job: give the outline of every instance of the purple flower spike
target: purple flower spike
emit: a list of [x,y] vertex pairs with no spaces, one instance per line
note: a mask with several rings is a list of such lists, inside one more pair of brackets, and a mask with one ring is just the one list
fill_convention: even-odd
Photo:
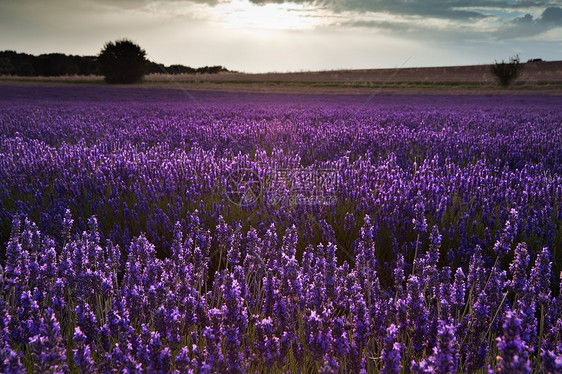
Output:
[[402,348],[401,344],[398,341],[398,331],[397,327],[392,323],[387,329],[381,356],[382,366],[381,370],[381,374],[400,374],[401,370]]
[[347,331],[346,331],[344,319],[342,317],[338,317],[333,321],[332,334],[332,350],[334,354],[341,358],[344,358],[348,356],[350,351],[350,346]]
[[522,328],[521,324],[521,320],[514,312],[508,311],[506,314],[503,325],[503,336],[496,338],[499,352],[498,357],[497,372],[500,374],[524,374],[531,373],[531,369],[530,362],[528,358],[528,350],[526,345],[520,336]]
[[19,354],[12,350],[9,346],[6,346],[0,350],[0,372],[7,374],[19,374],[27,372],[21,362],[21,358]]
[[395,289],[396,294],[398,298],[402,298],[404,295],[404,289],[405,277],[404,266],[405,268],[404,258],[403,254],[399,254],[395,265],[393,271],[393,278]]
[[458,343],[456,339],[455,330],[454,326],[447,324],[443,321],[439,321],[438,328],[438,339],[437,344],[433,349],[433,354],[430,359],[432,363],[434,373],[443,374],[456,373],[458,366]]
[[178,354],[175,359],[175,364],[177,372],[190,374],[194,372],[192,367],[190,366],[192,365],[191,361],[189,357],[189,348],[187,347],[183,347]]
[[524,243],[519,243],[515,249],[514,256],[513,260],[509,268],[512,275],[512,279],[510,285],[512,289],[515,293],[524,293],[527,289],[527,270],[529,263],[529,255],[527,249],[527,245]]
[[452,296],[451,304],[456,310],[460,310],[464,306],[465,302],[466,286],[466,278],[463,272],[462,268],[458,268],[455,274],[452,292]]
[[551,294],[550,287],[551,269],[552,265],[550,252],[547,248],[543,248],[541,252],[537,256],[535,263],[530,273],[530,277],[528,287],[531,294],[537,295],[539,303],[546,304],[550,301]]
[[562,354],[555,355],[554,351],[541,349],[542,369],[545,374],[556,374],[562,372]]
[[410,276],[407,283],[407,296],[406,301],[407,309],[408,327],[412,334],[412,349],[418,354],[422,352],[427,346],[427,332],[429,317],[427,308],[425,307],[424,298],[419,278],[415,276]]
[[208,311],[210,325],[204,328],[202,334],[206,341],[204,362],[201,368],[202,373],[220,372],[226,370],[226,364],[222,353],[221,340],[222,331],[220,327],[221,313],[219,309],[214,308]]
[[243,335],[246,330],[248,322],[247,310],[243,303],[244,301],[241,295],[240,285],[233,274],[229,274],[221,288],[224,300],[224,304],[222,308],[222,322],[221,327],[222,343],[225,353],[226,351],[225,359],[230,372],[241,372],[245,371],[245,366],[242,348]]
[[29,342],[32,349],[32,355],[36,370],[39,372],[62,373],[68,373],[68,368],[66,362],[66,356],[59,324],[55,317],[54,312],[50,309],[46,309],[44,318],[41,318],[39,333],[31,338]]
[[279,350],[280,346],[279,338],[274,335],[274,327],[272,317],[268,317],[257,321],[255,326],[256,338],[254,345],[256,353],[254,360],[264,365],[270,369],[279,358],[280,354]]
[[353,344],[358,353],[364,348],[369,337],[370,325],[369,318],[369,314],[364,297],[358,285],[355,285],[353,291],[353,302],[351,308],[351,312],[353,316],[353,333],[354,337]]
[[323,363],[320,369],[319,373],[322,374],[338,374],[339,365],[336,359],[326,354],[323,359]]
[[87,338],[82,332],[78,326],[75,329],[73,340],[75,347],[73,351],[74,360],[76,365],[82,373],[89,373],[95,371],[96,366],[90,355],[90,347],[87,343]]
[[315,311],[311,311],[310,315],[305,320],[304,327],[306,343],[306,347],[311,353],[313,357],[318,360],[321,360],[330,345],[331,337],[331,332],[324,328],[322,319]]
[[427,231],[428,227],[426,218],[424,213],[425,211],[425,206],[423,201],[421,201],[422,197],[419,197],[420,201],[418,201],[415,205],[414,212],[415,210],[415,215],[413,219],[412,218],[412,222],[414,225],[414,230],[419,233],[424,233]]
[[499,238],[496,242],[493,248],[497,255],[500,259],[504,257],[509,251],[517,233],[518,228],[517,224],[518,218],[518,213],[515,209],[511,209],[509,216],[509,218],[506,222],[503,230]]

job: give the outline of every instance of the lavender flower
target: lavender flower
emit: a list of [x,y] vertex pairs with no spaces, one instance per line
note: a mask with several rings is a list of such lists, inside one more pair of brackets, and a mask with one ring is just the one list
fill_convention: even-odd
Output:
[[[466,316],[459,327],[464,332],[458,335],[463,337],[466,333],[466,341],[461,351],[465,358],[465,370],[471,372],[479,369],[484,366],[489,347],[486,339],[482,336],[489,327],[491,318],[491,308],[488,301],[488,296],[483,290],[479,295],[472,307],[472,312],[470,316]],[[463,330],[468,327],[471,330]]]
[[401,370],[402,350],[402,345],[398,341],[398,331],[397,327],[392,323],[387,329],[381,356],[382,365],[381,370],[381,374],[400,374]]
[[547,374],[553,374],[562,372],[562,355],[556,355],[553,351],[541,349],[541,353],[542,367],[543,372]]
[[74,221],[73,221],[70,209],[66,209],[65,212],[62,222],[61,237],[64,243],[69,241],[71,237],[71,231]]
[[521,332],[521,320],[514,312],[508,311],[505,317],[503,325],[503,332],[502,336],[497,338],[498,349],[499,353],[498,358],[497,372],[502,374],[505,373],[530,373],[531,369],[530,362],[528,358],[528,351],[525,342],[521,340],[520,334]]
[[355,227],[356,223],[355,224],[355,219],[352,213],[348,212],[347,211],[344,220],[344,229],[347,233],[348,232],[352,231]]
[[[24,253],[21,244],[20,245],[17,235],[16,237],[11,238],[6,247],[6,260],[4,270],[4,277],[7,287],[16,287],[17,292],[21,292],[21,287],[28,281],[25,278],[25,272],[24,267],[26,267]],[[19,221],[13,223],[14,227],[19,227]],[[11,234],[15,236],[15,233]]]
[[452,296],[451,304],[454,309],[459,310],[464,306],[465,300],[466,287],[465,280],[466,278],[462,270],[462,268],[458,268],[455,273],[455,277],[452,290]]
[[15,374],[24,373],[25,369],[21,362],[21,356],[14,351],[8,346],[4,346],[0,352],[0,369],[2,373],[9,374]]
[[280,354],[279,350],[280,346],[279,338],[274,335],[274,324],[270,316],[257,321],[255,326],[256,336],[254,347],[256,352],[254,360],[262,364],[267,368],[270,369],[279,358]]
[[75,363],[77,367],[82,373],[87,373],[95,371],[95,362],[91,358],[91,353],[89,344],[87,343],[88,339],[82,332],[78,326],[75,329],[73,340],[75,347],[73,350],[73,355]]
[[428,311],[425,306],[424,299],[420,283],[419,278],[415,276],[410,276],[407,285],[407,296],[405,301],[407,308],[407,320],[408,328],[412,335],[412,347],[415,353],[420,355],[427,345],[427,330],[429,318]]
[[311,311],[310,315],[305,318],[304,325],[304,330],[306,345],[306,347],[310,352],[314,359],[319,360],[324,356],[328,349],[331,341],[331,331],[326,329],[322,319],[315,311]]
[[65,373],[69,371],[66,362],[66,356],[59,324],[52,310],[48,308],[44,314],[44,318],[41,318],[38,334],[32,337],[29,341],[32,351],[33,361],[38,372]]
[[458,366],[458,344],[455,333],[455,329],[453,325],[444,323],[446,322],[440,320],[438,326],[438,339],[437,344],[433,349],[433,354],[430,359],[433,367],[433,372],[441,374],[456,373]]
[[205,360],[200,372],[207,373],[220,371],[226,369],[226,363],[222,353],[220,320],[221,318],[221,311],[215,308],[208,311],[209,315],[210,325],[209,325],[203,329],[203,336],[206,342],[205,349]]
[[512,262],[509,268],[512,275],[512,279],[510,285],[515,293],[524,293],[527,289],[527,270],[529,262],[529,255],[527,251],[527,245],[524,243],[519,243],[515,249],[514,257]]
[[176,370],[180,373],[186,373],[190,374],[194,372],[193,370],[191,361],[189,357],[189,351],[188,347],[183,347],[178,354],[175,359],[175,364]]
[[113,348],[111,355],[104,356],[104,361],[108,359],[111,360],[105,365],[109,365],[111,369],[116,370],[120,372],[140,372],[143,366],[132,357],[130,353],[125,348],[123,351],[119,344],[116,344]]
[[393,271],[393,277],[395,289],[397,297],[402,298],[404,295],[404,285],[405,281],[404,268],[404,256],[401,254],[399,254]]
[[344,358],[348,356],[350,352],[350,345],[346,328],[344,320],[342,317],[337,317],[339,318],[334,319],[332,327],[332,350],[334,354],[341,358]]
[[514,209],[510,210],[509,218],[506,222],[503,230],[499,238],[494,245],[494,250],[499,258],[503,258],[509,251],[517,233],[518,228],[517,224],[518,218],[518,212]]
[[413,374],[429,374],[433,372],[433,368],[431,364],[428,360],[424,359],[418,362],[414,360],[411,361],[410,366],[410,372]]
[[221,332],[223,336],[222,341],[222,345],[225,352],[225,359],[229,371],[234,372],[244,372],[244,356],[241,350],[242,338],[246,330],[248,322],[247,310],[244,306],[239,283],[231,273],[226,279],[221,288],[222,294],[224,299],[224,303],[221,310],[222,314]]
[[[0,372],[43,371],[154,372],[197,373],[300,370],[331,372],[489,372],[493,369],[529,371],[560,372],[562,304],[552,271],[558,271],[561,173],[560,151],[562,109],[555,97],[526,97],[524,106],[509,98],[446,98],[408,97],[408,106],[388,96],[350,116],[356,106],[349,97],[251,96],[252,103],[240,95],[199,93],[201,105],[190,105],[170,91],[151,92],[149,102],[130,89],[125,103],[110,86],[92,89],[39,87],[2,87],[0,97],[0,222],[5,242],[0,244]],[[234,163],[256,172],[267,195],[251,208],[229,204],[218,187],[225,184]],[[321,188],[299,191],[303,197],[321,192],[335,193],[338,203],[327,206],[290,203],[297,183]],[[338,170],[337,186],[325,186],[327,173],[312,174],[316,181],[283,180],[282,170],[305,176],[324,170]],[[509,269],[505,260],[516,247]],[[412,258],[414,246],[417,250],[414,264],[404,263]],[[64,106],[51,98],[64,96]],[[355,258],[343,258],[347,248]],[[365,216],[363,227],[356,223]]]
[[95,340],[99,334],[99,327],[97,319],[90,307],[88,303],[83,303],[75,308],[77,325],[80,329],[81,333],[86,337],[86,343],[95,348]]
[[538,296],[539,303],[544,304],[549,302],[551,293],[550,288],[551,267],[552,263],[550,260],[551,255],[547,248],[543,248],[541,252],[538,254],[533,267],[530,272],[529,285],[528,283],[529,292]]
[[369,312],[363,295],[357,283],[352,290],[353,295],[353,299],[351,307],[351,311],[353,322],[353,348],[356,353],[361,355],[362,350],[366,345],[369,338],[370,327]]
[[424,233],[426,232],[428,227],[426,218],[424,214],[425,208],[424,202],[420,199],[415,205],[414,212],[415,212],[414,217],[411,222],[414,224],[414,230],[419,233]]
[[319,371],[320,374],[336,374],[338,373],[339,365],[336,359],[326,354],[323,359],[323,363]]

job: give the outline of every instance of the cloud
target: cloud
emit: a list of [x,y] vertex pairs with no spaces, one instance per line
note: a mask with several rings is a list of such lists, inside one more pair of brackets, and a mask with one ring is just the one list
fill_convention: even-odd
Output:
[[279,4],[295,4],[315,7],[326,12],[325,22],[331,26],[378,30],[393,33],[398,32],[416,38],[427,38],[438,40],[449,40],[453,38],[471,40],[515,39],[537,36],[562,25],[562,8],[552,5],[561,3],[559,1],[535,0],[512,1],[508,0],[426,0],[422,1],[402,0],[247,0],[256,5]]
[[535,18],[530,14],[525,14],[524,16],[518,17],[507,23],[498,29],[497,34],[500,39],[510,39],[535,36],[546,32],[554,28],[562,27],[562,8],[558,7],[548,7],[543,12],[540,17]]
[[468,40],[485,40],[510,39],[536,36],[559,26],[562,18],[562,8],[553,5],[561,2],[548,0],[426,0],[422,1],[404,0],[247,0],[251,3],[260,6],[271,4],[292,4],[308,6],[323,11],[325,26],[376,30],[392,34],[397,32],[406,37],[419,38],[428,38],[432,40],[450,40],[454,38]]
[[556,7],[548,7],[543,13],[540,19],[539,20],[540,23],[548,25],[558,26],[562,26],[562,8]]
[[491,16],[493,10],[513,10],[548,6],[549,1],[522,1],[488,0],[428,0],[422,1],[400,0],[248,0],[256,5],[262,5],[274,3],[278,4],[283,3],[306,4],[314,5],[337,12],[351,11],[364,13],[367,12],[384,12],[397,15],[412,16],[417,16],[455,20],[470,20],[486,18]]
[[[153,10],[162,7],[166,8],[173,7],[187,7],[193,4],[202,4],[210,6],[214,6],[220,3],[228,2],[231,0],[117,0],[119,1],[111,0],[82,0],[82,3],[94,9],[113,9],[117,11],[126,10]],[[58,0],[58,2],[64,2],[69,0]]]

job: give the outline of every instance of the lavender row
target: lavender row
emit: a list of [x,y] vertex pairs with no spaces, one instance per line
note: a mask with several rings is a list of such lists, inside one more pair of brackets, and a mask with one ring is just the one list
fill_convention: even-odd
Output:
[[[378,230],[384,232],[378,237],[394,243],[388,249],[396,250],[411,239],[411,222],[416,213],[416,203],[431,224],[436,224],[442,229],[451,261],[457,256],[464,261],[475,244],[489,249],[497,239],[498,231],[512,208],[518,211],[519,239],[540,246],[554,247],[560,245],[562,186],[560,175],[552,173],[540,165],[527,165],[514,171],[483,159],[462,168],[448,160],[442,163],[437,156],[424,162],[411,171],[400,167],[394,155],[373,161],[363,155],[353,162],[347,155],[334,161],[316,164],[318,168],[333,170],[338,176],[335,192],[336,204],[322,208],[314,206],[272,206],[262,199],[245,211],[228,201],[225,191],[233,165],[246,167],[265,182],[277,164],[295,170],[303,170],[300,158],[275,151],[271,156],[259,150],[252,160],[248,155],[224,157],[197,147],[190,150],[172,149],[165,145],[139,150],[131,145],[115,151],[108,151],[99,146],[63,146],[56,148],[34,141],[9,140],[5,145],[3,177],[0,183],[5,226],[15,210],[34,218],[48,232],[54,235],[67,207],[82,220],[79,228],[86,229],[85,219],[92,215],[101,217],[104,236],[124,246],[134,236],[146,231],[149,240],[169,249],[172,230],[174,222],[181,221],[187,212],[199,208],[211,228],[219,215],[253,224],[288,223],[302,227],[304,238],[314,239],[315,229],[303,219],[309,213],[314,214],[319,222],[325,220],[333,225],[335,238],[326,238],[350,244],[353,237],[345,237],[355,229],[355,219],[347,214],[372,215]],[[290,195],[290,188],[275,188],[277,193]],[[264,184],[261,191],[265,197],[268,186]],[[6,235],[9,227],[3,227]]]
[[[562,140],[559,111],[548,105],[532,107],[513,105],[509,113],[481,103],[476,108],[451,101],[435,108],[424,102],[399,110],[393,102],[363,108],[358,105],[332,107],[324,103],[308,103],[305,109],[294,108],[295,104],[279,103],[274,96],[269,106],[252,107],[242,99],[232,102],[206,104],[206,108],[191,103],[124,104],[80,102],[66,105],[39,102],[12,104],[2,112],[0,211],[2,240],[7,241],[12,216],[16,211],[30,217],[47,233],[55,235],[67,208],[71,209],[81,230],[87,229],[86,221],[92,214],[100,218],[101,235],[123,246],[143,231],[162,253],[170,249],[173,224],[195,209],[200,211],[207,226],[212,229],[220,214],[230,222],[241,221],[245,228],[275,223],[282,229],[296,224],[305,241],[320,242],[319,232],[334,232],[334,237],[323,238],[337,242],[349,252],[358,233],[354,219],[369,213],[378,232],[376,243],[394,256],[405,249],[408,259],[412,259],[415,235],[410,226],[417,204],[430,224],[440,228],[449,262],[454,265],[466,262],[475,244],[489,250],[498,238],[499,230],[512,208],[518,211],[518,238],[535,248],[560,246],[562,241],[562,185],[559,172]],[[333,204],[323,208],[313,205],[268,204],[267,195],[272,172],[280,168],[294,170],[331,170],[337,174]],[[241,209],[230,201],[225,194],[232,172],[237,168],[249,169],[262,185],[255,205]],[[275,186],[278,200],[291,196],[291,186]],[[320,230],[319,225],[325,221],[334,229]]]
[[[506,222],[501,240],[494,247],[499,261],[507,254],[514,256],[507,271],[496,265],[486,267],[478,246],[472,255],[467,270],[438,266],[442,236],[435,227],[430,233],[420,231],[421,240],[429,242],[429,250],[415,258],[414,268],[406,273],[401,265],[394,268],[392,288],[383,288],[377,273],[380,265],[374,255],[374,228],[367,216],[362,227],[352,267],[347,261],[338,266],[335,244],[308,246],[301,261],[296,260],[297,232],[293,226],[279,239],[273,224],[262,237],[252,228],[245,235],[239,226],[232,226],[221,220],[214,237],[200,224],[197,213],[189,217],[190,229],[184,234],[177,223],[170,257],[160,261],[153,246],[142,236],[131,241],[122,258],[120,248],[109,241],[101,243],[96,219],[89,220],[90,230],[71,236],[72,218],[67,212],[62,230],[66,239],[62,249],[29,221],[14,220],[1,282],[4,297],[0,301],[3,369],[16,371],[31,365],[41,372],[114,372],[146,370],[150,372],[275,372],[294,371],[400,373],[402,369],[417,373],[473,372],[482,368],[502,373],[559,372],[562,368],[562,296],[554,297],[550,289],[551,256],[545,247],[531,264],[527,246],[521,242],[514,247],[511,222]],[[209,265],[217,254],[221,259],[212,274]],[[216,241],[220,253],[211,253],[211,242]]]
[[[97,102],[104,97],[69,103],[60,102],[58,97],[44,101],[5,101],[0,112],[0,133],[3,139],[35,139],[52,146],[82,142],[88,145],[97,144],[112,148],[133,144],[137,147],[164,143],[173,148],[188,148],[195,144],[223,155],[252,153],[259,149],[267,150],[278,149],[288,154],[298,154],[306,164],[322,161],[331,161],[350,153],[356,156],[367,153],[374,158],[394,153],[402,167],[411,168],[412,163],[439,155],[443,161],[449,159],[458,164],[465,165],[483,157],[491,161],[500,160],[511,167],[521,167],[528,163],[541,163],[550,170],[561,172],[562,154],[559,146],[562,135],[557,98],[492,98],[485,102],[452,97],[437,97],[429,104],[426,98],[415,97],[374,99],[362,96],[352,99],[348,97],[316,98],[267,96],[252,104],[256,97],[237,96],[192,98],[186,95],[183,101],[158,101],[159,91],[151,91],[155,96],[148,95],[141,102]],[[69,91],[61,91],[59,96],[72,95]]]

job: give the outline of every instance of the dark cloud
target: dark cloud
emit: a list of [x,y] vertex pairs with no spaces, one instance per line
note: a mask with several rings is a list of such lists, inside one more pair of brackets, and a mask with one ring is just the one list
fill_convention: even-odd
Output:
[[536,18],[529,14],[514,19],[500,28],[497,33],[499,38],[506,39],[510,39],[524,37],[529,37],[538,35],[557,27],[562,27],[562,8],[558,7],[548,7],[543,12],[540,17]]
[[492,14],[480,9],[489,9],[512,10],[533,7],[546,7],[550,3],[547,1],[525,1],[485,0],[427,0],[423,1],[401,0],[250,0],[253,4],[261,5],[274,3],[278,4],[282,3],[307,4],[321,6],[337,12],[347,11],[366,12],[385,12],[397,15],[430,17],[454,20],[464,20],[479,19],[488,17]]
[[[385,13],[403,18],[402,22],[371,20],[351,17],[337,25],[361,28],[372,28],[404,32],[421,32],[425,35],[439,37],[435,32],[443,32],[434,27],[424,25],[421,19],[426,18],[435,18],[449,21],[453,24],[456,23],[457,27],[449,27],[449,31],[470,32],[469,28],[461,27],[463,21],[466,27],[467,23],[489,18],[491,23],[496,23],[498,19],[506,22],[490,35],[489,30],[486,35],[503,39],[510,39],[536,36],[554,28],[562,26],[562,7],[551,5],[561,3],[547,0],[526,0],[520,1],[498,0],[426,0],[422,1],[402,0],[248,0],[252,3],[258,5],[287,3],[294,4],[303,4],[321,7],[336,13],[349,12],[364,14],[371,12]],[[540,16],[535,18],[530,13],[510,20],[505,18],[508,13],[515,12],[520,14],[529,9],[545,9]],[[484,34],[475,29],[473,33]]]
[[354,21],[346,21],[339,24],[343,26],[362,28],[372,28],[392,31],[395,32],[405,32],[412,31],[412,27],[408,24],[385,21],[367,20],[358,20]]
[[554,7],[548,7],[543,13],[541,17],[538,21],[543,24],[549,25],[560,26],[562,25],[562,8]]

